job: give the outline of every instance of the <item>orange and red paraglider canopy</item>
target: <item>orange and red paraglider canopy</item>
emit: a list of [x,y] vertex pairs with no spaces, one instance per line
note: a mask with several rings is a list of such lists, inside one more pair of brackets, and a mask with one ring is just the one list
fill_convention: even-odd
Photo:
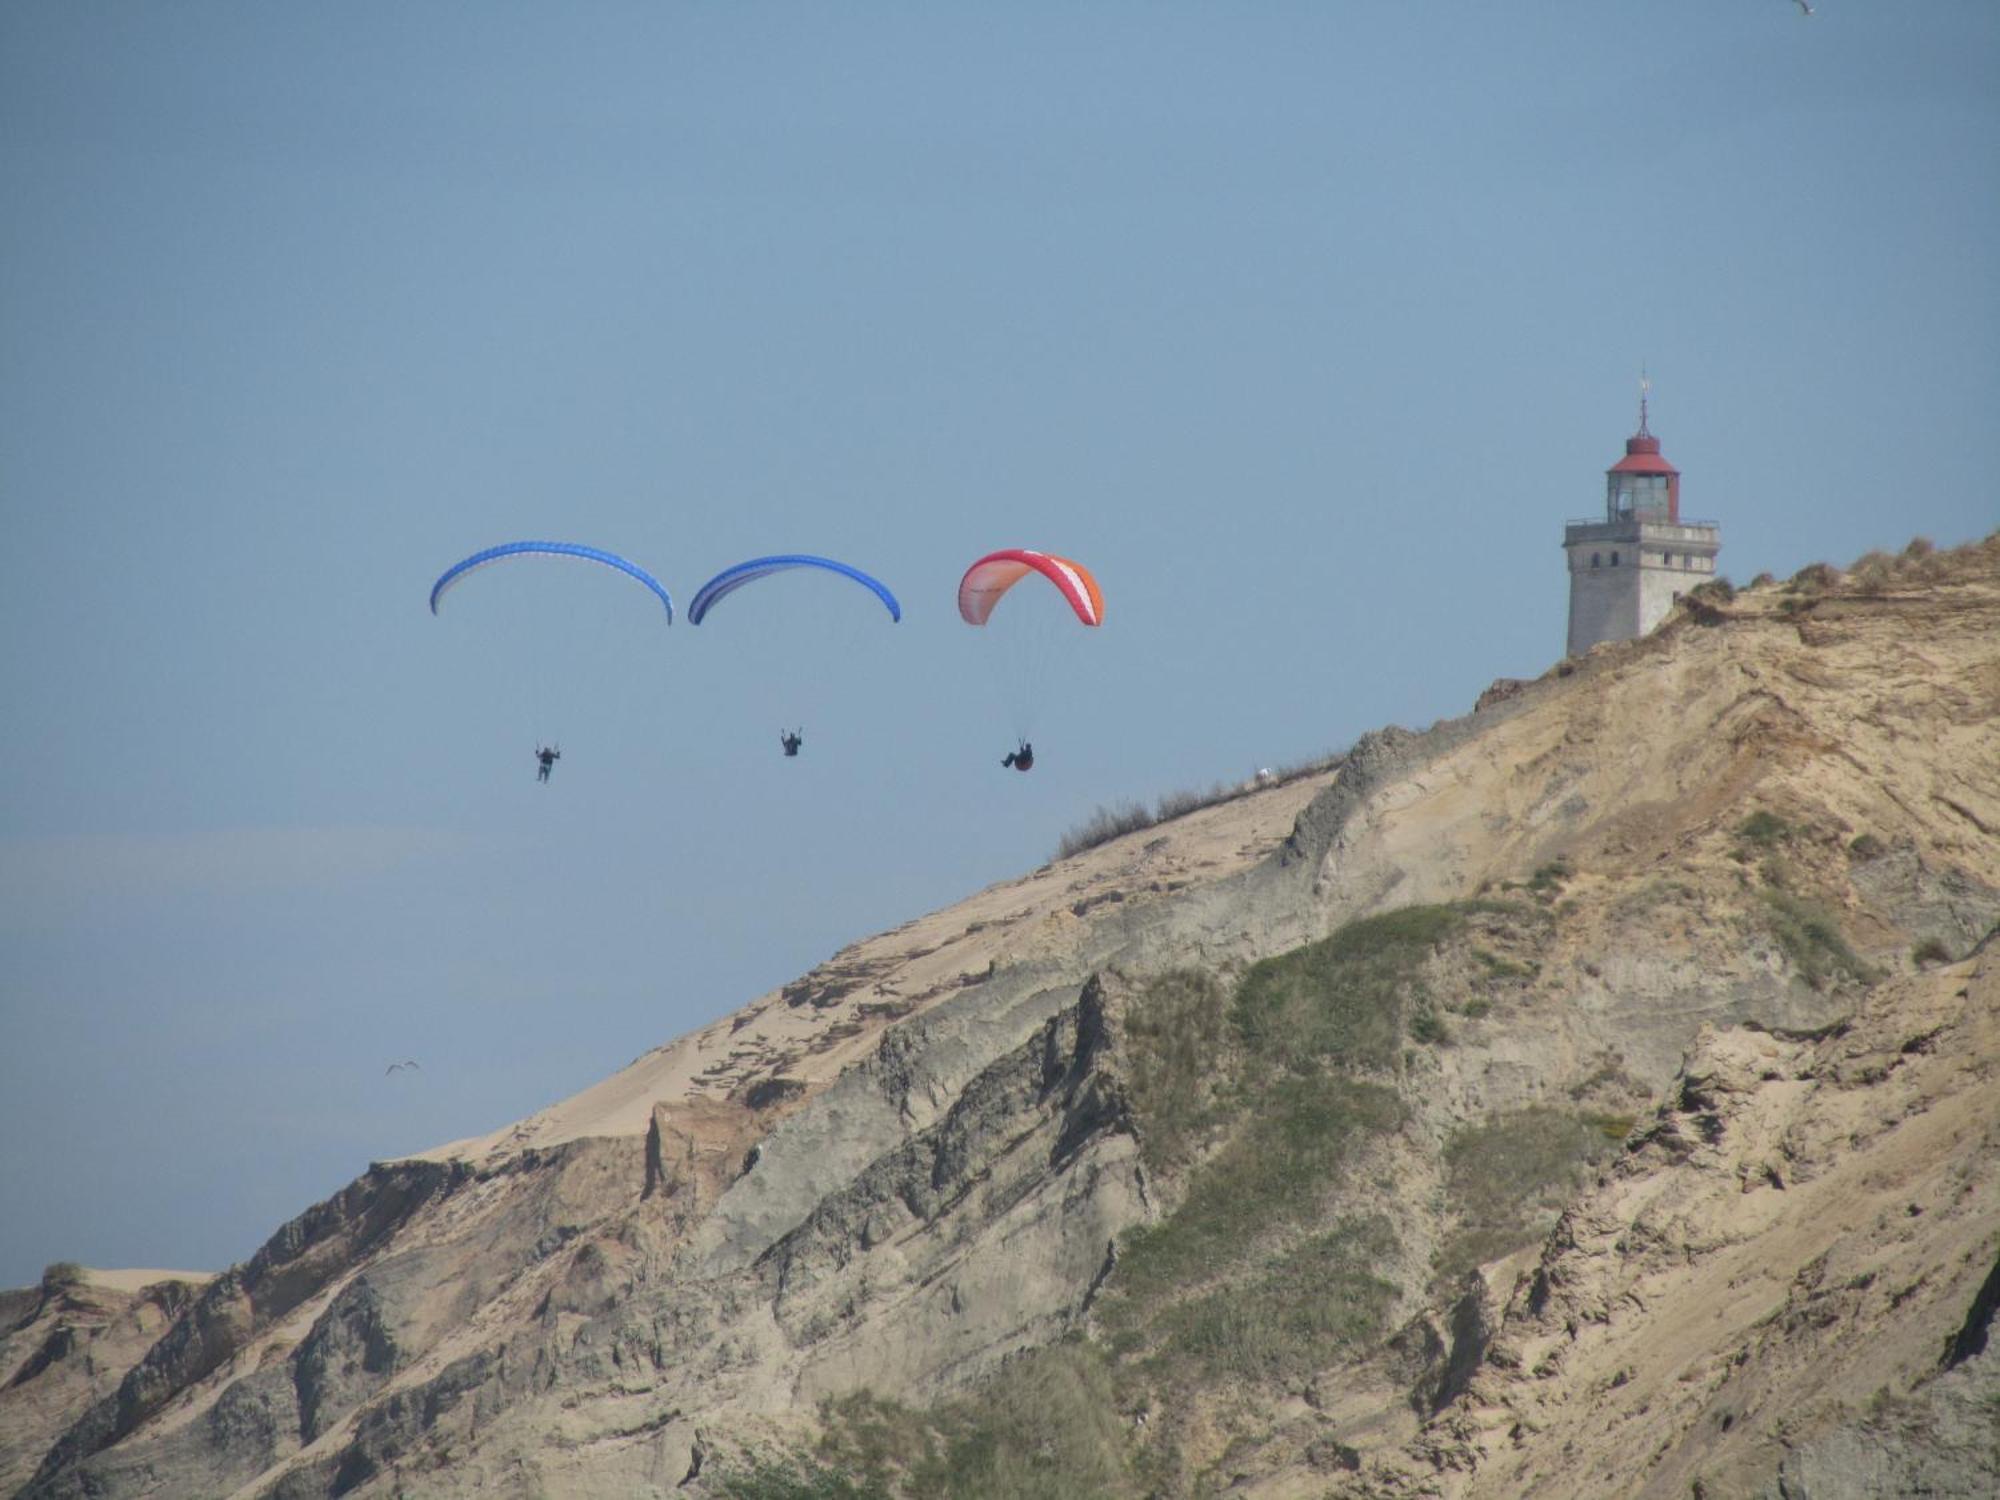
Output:
[[1030,549],[1005,549],[988,554],[972,564],[962,578],[957,595],[961,617],[970,625],[984,625],[1002,597],[1017,583],[1033,572],[1048,579],[1063,595],[1083,624],[1095,627],[1103,621],[1103,599],[1096,580],[1084,566],[1071,560]]

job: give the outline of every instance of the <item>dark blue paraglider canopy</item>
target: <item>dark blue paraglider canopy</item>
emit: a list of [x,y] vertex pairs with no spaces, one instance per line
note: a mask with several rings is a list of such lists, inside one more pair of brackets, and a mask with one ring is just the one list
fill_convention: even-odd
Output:
[[656,595],[665,607],[669,624],[673,617],[673,603],[665,587],[647,571],[628,560],[610,552],[578,544],[553,541],[520,541],[492,547],[476,553],[451,567],[435,582],[430,595],[430,610],[436,615],[442,595],[470,572],[497,561],[516,556],[531,555],[570,557],[600,564],[621,571],[644,585]]
[[887,608],[893,621],[901,621],[901,606],[888,588],[875,578],[849,565],[827,558],[810,555],[780,555],[753,559],[724,570],[706,583],[696,592],[689,606],[688,621],[698,626],[716,602],[746,584],[782,571],[804,567],[830,571],[850,579],[871,590]]

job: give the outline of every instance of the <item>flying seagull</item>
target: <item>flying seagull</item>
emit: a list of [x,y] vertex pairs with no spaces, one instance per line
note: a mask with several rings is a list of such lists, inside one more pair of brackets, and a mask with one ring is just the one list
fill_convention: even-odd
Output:
[[421,1070],[419,1063],[414,1060],[403,1060],[405,1061],[390,1064],[385,1070],[385,1076],[404,1069]]
[[1806,0],[1795,0],[1803,15],[1809,17],[1815,14],[1812,5]]

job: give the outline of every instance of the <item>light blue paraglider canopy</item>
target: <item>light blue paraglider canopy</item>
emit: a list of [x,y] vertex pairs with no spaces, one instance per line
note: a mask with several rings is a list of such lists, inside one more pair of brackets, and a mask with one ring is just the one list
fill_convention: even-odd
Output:
[[520,541],[487,548],[455,564],[436,581],[430,593],[430,610],[435,615],[443,594],[471,571],[510,557],[532,555],[570,557],[603,565],[621,571],[644,585],[656,595],[665,607],[669,624],[673,617],[673,603],[665,587],[647,571],[626,559],[610,552],[578,544],[553,541]]
[[827,558],[810,555],[777,555],[749,560],[724,570],[702,586],[693,597],[688,610],[688,622],[698,625],[716,602],[744,585],[779,572],[802,567],[827,570],[848,578],[872,590],[886,607],[894,621],[901,621],[900,604],[887,587],[871,576],[849,565]]

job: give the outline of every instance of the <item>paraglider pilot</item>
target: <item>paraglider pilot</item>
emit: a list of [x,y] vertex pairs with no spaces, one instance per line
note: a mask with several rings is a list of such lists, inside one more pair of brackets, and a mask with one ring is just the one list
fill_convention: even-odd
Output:
[[560,758],[560,748],[548,747],[539,747],[536,754],[539,765],[537,780],[544,783],[549,780],[554,761]]
[[1031,770],[1034,760],[1032,745],[1024,739],[1020,743],[1019,748],[1002,759],[1002,765],[1023,772]]
[[781,743],[785,757],[796,757],[803,742],[801,729],[788,732],[781,732]]

